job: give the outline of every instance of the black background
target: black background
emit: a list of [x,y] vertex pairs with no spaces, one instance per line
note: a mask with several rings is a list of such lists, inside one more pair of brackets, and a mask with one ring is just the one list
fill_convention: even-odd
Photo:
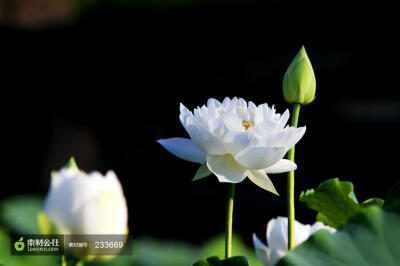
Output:
[[[0,27],[0,77],[3,157],[0,193],[1,199],[16,194],[46,194],[50,179],[50,171],[61,168],[72,154],[85,171],[113,169],[121,179],[128,202],[131,233],[135,236],[149,235],[161,238],[179,238],[196,244],[224,230],[226,186],[213,177],[191,183],[197,165],[177,159],[155,142],[160,138],[187,136],[178,119],[180,101],[190,109],[204,104],[210,96],[222,101],[225,96],[238,96],[257,103],[274,104],[280,113],[290,106],[282,98],[282,78],[291,60],[303,43],[313,64],[317,82],[317,100],[301,109],[299,125],[307,125],[307,132],[296,148],[296,196],[303,190],[314,187],[328,178],[337,177],[354,183],[356,194],[360,201],[373,197],[383,197],[397,178],[400,107],[396,37],[394,9],[382,3],[378,6],[355,2],[351,4],[335,1],[322,2],[268,1],[234,1],[158,8],[152,5],[121,7],[104,3],[97,8],[88,10],[71,25],[55,26],[32,31],[6,26]],[[263,236],[268,219],[286,214],[285,199],[286,174],[270,175],[281,196],[277,197],[259,188],[247,180],[237,186],[233,228],[250,244],[252,231]],[[313,223],[316,214],[297,202],[297,219],[304,223]]]

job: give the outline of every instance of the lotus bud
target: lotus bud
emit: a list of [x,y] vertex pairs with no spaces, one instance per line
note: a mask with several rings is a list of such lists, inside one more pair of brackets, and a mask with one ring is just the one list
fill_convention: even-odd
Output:
[[313,69],[310,61],[303,45],[300,50],[295,57],[291,63],[285,74],[283,81],[283,91],[284,97],[287,102],[291,104],[298,103],[304,105],[311,103],[315,98],[316,85],[316,81]]
[[60,170],[52,173],[51,185],[45,200],[43,211],[46,216],[57,229],[57,232],[63,234],[107,234],[124,235],[127,231],[127,226],[128,214],[126,202],[121,185],[115,173],[109,170],[105,176],[97,172],[85,173],[77,167],[75,161],[72,157],[68,164]]

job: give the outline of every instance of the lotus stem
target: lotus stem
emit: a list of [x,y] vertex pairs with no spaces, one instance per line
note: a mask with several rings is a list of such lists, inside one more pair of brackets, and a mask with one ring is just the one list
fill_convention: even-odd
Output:
[[61,256],[61,266],[67,266],[67,262],[65,256]]
[[234,199],[235,185],[234,183],[229,183],[228,186],[227,200],[226,209],[226,221],[225,242],[225,257],[226,259],[230,257],[231,257],[232,245],[232,238],[233,210]]
[[[288,172],[287,181],[287,196],[288,230],[288,250],[292,250],[295,245],[295,233],[294,228],[295,216],[294,187],[295,180],[294,177],[294,170]],[[292,115],[291,126],[297,128],[300,109],[300,104],[296,103],[293,106],[293,111]],[[295,145],[289,151],[287,155],[287,159],[294,162],[295,150]]]

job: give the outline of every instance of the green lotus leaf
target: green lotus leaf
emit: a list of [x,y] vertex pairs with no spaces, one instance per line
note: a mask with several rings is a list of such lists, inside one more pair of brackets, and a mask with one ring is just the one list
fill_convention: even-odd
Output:
[[317,220],[322,222],[325,224],[334,228],[338,228],[347,222],[351,218],[358,214],[365,209],[371,206],[375,206],[382,207],[384,203],[383,199],[375,198],[367,200],[360,204],[354,194],[352,182],[339,181],[338,177],[324,181],[315,190],[311,189],[301,193],[300,197],[300,201],[304,202],[310,208],[318,212],[317,216]]
[[334,235],[324,230],[320,230],[313,235],[305,242],[297,247],[278,262],[277,266],[318,266],[322,265],[327,266],[352,266],[356,265],[371,266],[381,265],[390,266],[399,265],[400,257],[398,242],[400,238],[400,217],[399,213],[394,212],[383,209],[376,206],[370,206],[344,225]]

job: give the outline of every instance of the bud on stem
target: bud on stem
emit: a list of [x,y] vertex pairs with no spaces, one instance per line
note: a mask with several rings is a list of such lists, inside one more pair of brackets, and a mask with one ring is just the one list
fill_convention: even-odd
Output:
[[284,97],[287,102],[291,104],[300,103],[298,104],[305,105],[311,103],[315,98],[316,85],[316,81],[313,69],[310,61],[303,45],[300,50],[292,61],[288,69],[287,70],[283,80],[283,91]]

